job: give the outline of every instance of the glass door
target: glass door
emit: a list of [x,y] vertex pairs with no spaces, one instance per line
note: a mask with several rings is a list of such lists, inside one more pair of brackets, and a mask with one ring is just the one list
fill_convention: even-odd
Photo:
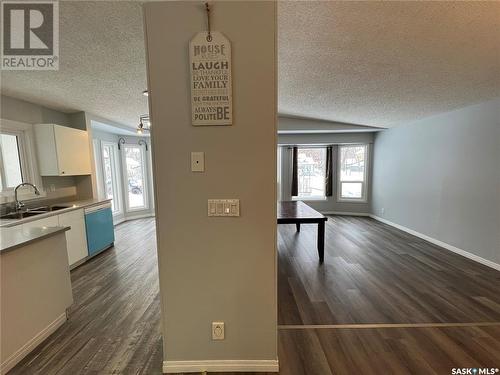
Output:
[[119,171],[120,171],[118,160],[118,149],[116,143],[106,142],[103,141],[101,150],[102,154],[103,189],[105,197],[112,200],[112,211],[115,216],[123,212],[119,181],[120,181]]
[[126,194],[127,211],[134,211],[148,209],[149,207],[148,202],[146,178],[146,157],[144,148],[138,145],[126,144],[123,147],[123,160]]

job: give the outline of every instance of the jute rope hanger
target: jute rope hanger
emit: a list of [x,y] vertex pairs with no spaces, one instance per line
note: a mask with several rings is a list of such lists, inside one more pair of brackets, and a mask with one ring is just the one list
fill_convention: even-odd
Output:
[[209,42],[213,41],[212,40],[210,22],[210,10],[208,2],[205,2],[205,5],[207,17],[207,35],[206,40]]

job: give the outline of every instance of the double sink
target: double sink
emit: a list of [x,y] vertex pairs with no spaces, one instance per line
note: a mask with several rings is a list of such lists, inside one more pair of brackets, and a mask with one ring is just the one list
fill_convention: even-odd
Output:
[[34,208],[30,208],[23,211],[11,212],[0,216],[0,219],[17,220],[34,216],[47,213],[49,212],[56,211],[63,209],[68,208],[68,206],[56,205],[51,206],[43,206]]

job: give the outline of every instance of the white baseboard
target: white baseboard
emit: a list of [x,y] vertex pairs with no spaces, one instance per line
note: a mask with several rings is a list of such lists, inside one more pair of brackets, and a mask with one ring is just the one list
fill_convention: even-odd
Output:
[[133,220],[143,218],[153,217],[156,215],[153,213],[149,212],[147,213],[138,214],[134,214],[126,215],[125,217],[125,221]]
[[0,366],[0,374],[4,375],[18,363],[27,355],[32,351],[43,341],[53,333],[61,326],[66,322],[67,318],[66,312],[65,312],[59,316],[51,323],[40,332],[31,339],[23,346],[17,351],[4,361]]
[[114,217],[113,219],[113,225],[115,226],[126,221],[125,217],[120,217],[116,219]]
[[279,372],[279,365],[278,360],[213,360],[191,361],[163,361],[163,373],[188,373],[211,372]]
[[370,217],[376,220],[418,237],[443,248],[477,262],[492,268],[500,271],[500,264],[495,263],[491,261],[478,256],[469,252],[428,236],[414,230],[375,215],[370,215]]
[[113,220],[113,225],[115,226],[124,222],[137,219],[144,218],[153,217],[156,215],[153,213],[144,213],[140,214],[136,214],[134,215],[122,216],[114,217]]
[[330,211],[322,211],[322,214],[327,215],[334,215],[353,216],[360,216],[367,217],[371,216],[370,213],[349,212]]

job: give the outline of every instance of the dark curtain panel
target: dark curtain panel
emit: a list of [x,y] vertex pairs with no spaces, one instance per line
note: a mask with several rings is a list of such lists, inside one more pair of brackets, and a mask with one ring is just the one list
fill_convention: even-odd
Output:
[[291,195],[294,196],[298,196],[298,184],[297,159],[298,150],[297,147],[293,147],[292,152],[292,176]]
[[333,153],[332,146],[328,146],[326,152],[326,169],[325,188],[326,196],[332,196],[333,194]]

